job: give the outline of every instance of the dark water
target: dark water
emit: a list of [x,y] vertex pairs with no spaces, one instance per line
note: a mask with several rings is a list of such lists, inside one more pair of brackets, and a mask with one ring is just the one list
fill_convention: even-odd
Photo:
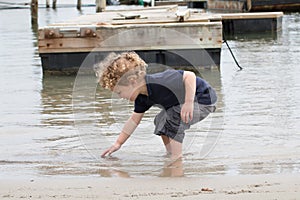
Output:
[[[1,68],[0,79],[1,84],[0,91],[0,166],[1,176],[64,175],[121,176],[168,176],[169,172],[164,167],[166,160],[164,148],[160,139],[152,134],[153,126],[152,118],[158,110],[153,108],[146,115],[142,124],[124,147],[110,159],[100,159],[99,154],[114,141],[122,124],[133,106],[127,102],[112,101],[113,95],[98,88],[94,101],[88,102],[82,107],[87,117],[86,124],[77,121],[73,109],[74,77],[43,76],[40,59],[38,55],[36,29],[31,26],[29,9],[0,10],[0,36],[1,40],[0,53]],[[183,169],[185,176],[194,177],[205,175],[300,173],[300,108],[299,104],[300,92],[299,68],[300,58],[300,14],[294,13],[283,15],[283,30],[274,36],[258,35],[249,39],[240,37],[228,42],[244,70],[238,71],[225,45],[223,45],[221,69],[201,70],[201,74],[217,90],[219,98],[218,110],[205,121],[188,131],[184,145]],[[74,8],[60,8],[55,11],[48,9],[39,9],[39,26],[41,27],[53,22],[68,20],[83,14],[94,13],[94,7],[85,7],[81,13]],[[207,155],[203,153],[204,146],[208,146]],[[85,129],[85,124],[90,128]],[[207,140],[211,135],[212,139]]]

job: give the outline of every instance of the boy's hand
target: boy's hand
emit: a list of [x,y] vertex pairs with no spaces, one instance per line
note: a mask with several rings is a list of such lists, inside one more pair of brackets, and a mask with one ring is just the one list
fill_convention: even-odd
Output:
[[103,152],[101,156],[103,159],[108,153],[109,156],[114,152],[120,149],[121,145],[116,143],[117,144],[115,144],[108,149]]
[[194,103],[192,102],[186,102],[182,105],[181,112],[181,118],[183,122],[188,123],[191,121],[192,121],[193,117]]

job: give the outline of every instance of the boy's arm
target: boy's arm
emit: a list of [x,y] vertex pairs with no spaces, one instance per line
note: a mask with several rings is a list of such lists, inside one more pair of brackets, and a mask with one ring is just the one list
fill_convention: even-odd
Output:
[[124,125],[124,126],[115,143],[109,148],[102,153],[101,157],[105,157],[107,154],[110,155],[114,152],[120,149],[120,148],[126,141],[134,131],[140,122],[144,114],[145,113],[136,113],[134,112]]
[[182,107],[181,112],[181,119],[186,123],[187,123],[193,119],[194,101],[196,89],[196,77],[194,73],[189,71],[184,71],[183,76],[183,80],[185,87],[185,101]]

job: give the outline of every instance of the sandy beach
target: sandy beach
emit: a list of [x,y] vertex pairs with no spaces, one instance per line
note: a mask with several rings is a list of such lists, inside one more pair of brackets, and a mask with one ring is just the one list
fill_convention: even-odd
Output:
[[1,180],[0,185],[0,189],[1,199],[98,199],[178,199],[250,199],[254,200],[267,199],[280,199],[289,200],[300,199],[300,175],[292,174],[280,174],[278,175],[244,175],[232,176],[206,176],[199,178],[188,178],[184,177],[170,178],[108,178],[86,177],[48,177],[29,179],[20,179],[16,178],[12,179]]

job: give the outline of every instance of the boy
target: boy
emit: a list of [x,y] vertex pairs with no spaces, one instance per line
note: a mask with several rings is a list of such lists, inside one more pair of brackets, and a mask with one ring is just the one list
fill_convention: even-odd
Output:
[[121,147],[134,131],[140,122],[145,112],[154,105],[161,107],[162,111],[156,116],[154,122],[156,127],[154,133],[161,137],[166,149],[167,153],[171,155],[171,159],[175,160],[182,157],[182,144],[185,132],[191,125],[204,119],[210,113],[215,111],[215,104],[217,99],[215,91],[211,87],[206,81],[196,76],[193,72],[178,70],[167,70],[163,72],[154,74],[146,74],[146,70],[147,64],[134,52],[126,52],[119,55],[112,53],[106,57],[104,61],[98,64],[94,67],[99,84],[104,88],[109,89],[119,95],[119,97],[134,101],[134,111],[125,124],[115,143],[109,148],[102,153],[102,157],[110,155]]

